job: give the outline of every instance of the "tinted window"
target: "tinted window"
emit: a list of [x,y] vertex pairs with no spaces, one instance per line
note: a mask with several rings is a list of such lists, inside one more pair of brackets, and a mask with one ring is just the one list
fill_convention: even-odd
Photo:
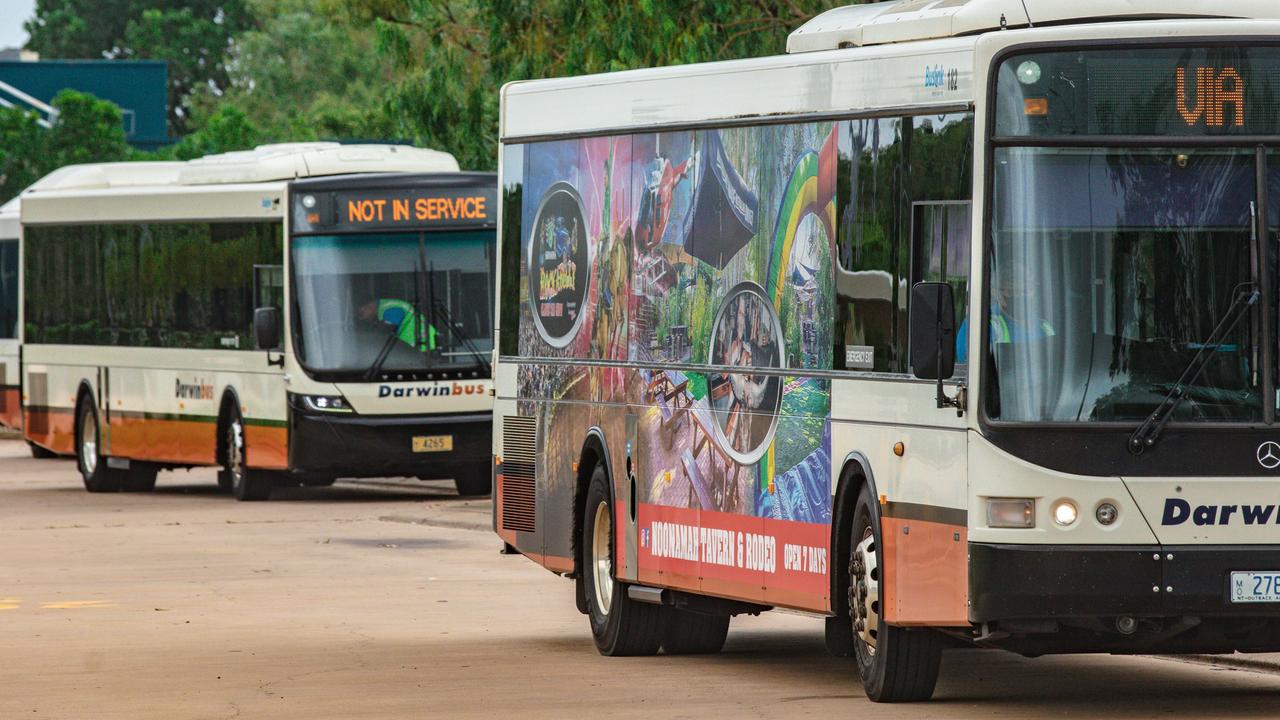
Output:
[[17,337],[18,309],[18,243],[14,241],[0,241],[0,339],[12,339]]
[[841,221],[839,225],[835,365],[837,369],[902,373],[907,371],[907,305],[911,283],[926,279],[946,280],[956,288],[957,308],[963,308],[967,292],[969,229],[969,200],[972,194],[972,114],[853,120],[841,127],[839,191]]
[[26,342],[185,348],[252,349],[251,330],[255,265],[278,264],[282,256],[282,226],[277,222],[263,223],[196,223],[35,226],[26,228]]
[[499,241],[501,245],[501,301],[499,323],[499,351],[501,355],[514,356],[519,354],[520,299],[525,296],[526,290],[522,289],[526,281],[521,271],[522,224],[521,219],[525,147],[518,145],[504,147],[503,167],[504,183],[501,189],[502,197],[502,235]]

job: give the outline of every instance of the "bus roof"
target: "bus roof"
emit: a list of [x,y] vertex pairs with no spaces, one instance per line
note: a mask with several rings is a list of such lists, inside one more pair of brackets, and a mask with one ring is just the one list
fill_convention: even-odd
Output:
[[16,240],[19,235],[19,224],[20,202],[19,198],[14,198],[0,206],[0,241],[11,240]]
[[265,144],[254,149],[207,156],[184,162],[123,162],[73,165],[58,169],[24,191],[23,195],[51,192],[153,187],[246,184],[291,180],[298,178],[381,172],[457,172],[460,168],[451,154],[433,150],[399,145],[371,144],[348,145],[331,142]]
[[787,52],[796,53],[971,35],[1009,28],[1039,25],[1165,18],[1280,19],[1280,4],[1272,0],[1107,0],[899,0],[887,2],[840,7],[820,14],[792,33],[788,39]]
[[1029,41],[1047,27],[1073,26],[1078,34],[1125,30],[1137,36],[1237,33],[1242,21],[1280,19],[1280,2],[1273,0],[1086,0],[906,0],[844,7],[820,15],[791,34],[787,55],[508,83],[502,90],[501,141],[509,143],[565,137],[772,122],[890,112],[913,113],[945,112],[973,106],[975,99],[975,53],[983,37],[996,37],[1002,27],[1021,27],[1019,37]]

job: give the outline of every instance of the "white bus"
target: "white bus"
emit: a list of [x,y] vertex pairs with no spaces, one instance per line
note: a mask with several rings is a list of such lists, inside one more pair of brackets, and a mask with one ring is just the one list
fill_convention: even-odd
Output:
[[492,295],[496,186],[493,174],[459,172],[452,155],[400,146],[316,143],[272,146],[180,163],[126,163],[72,167],[26,191],[22,196],[24,433],[37,447],[76,457],[89,491],[150,490],[160,469],[220,465],[219,484],[240,500],[266,499],[277,485],[327,485],[340,477],[453,478],[461,495],[485,494],[490,490]]
[[15,198],[0,206],[0,428],[19,429],[21,422],[19,384],[19,333],[18,274],[19,200]]
[[1244,652],[1280,650],[1280,429],[1277,425],[1276,255],[1280,224],[1280,6],[1270,2],[1165,0],[909,0],[835,9],[793,33],[786,56],[511,84],[502,90],[500,264],[495,420],[495,530],[508,545],[576,583],[578,604],[603,655],[719,651],[732,614],[782,607],[824,616],[829,649],[855,658],[868,696],[880,702],[930,698],[944,645],[962,643],[1033,655],[1068,652]]

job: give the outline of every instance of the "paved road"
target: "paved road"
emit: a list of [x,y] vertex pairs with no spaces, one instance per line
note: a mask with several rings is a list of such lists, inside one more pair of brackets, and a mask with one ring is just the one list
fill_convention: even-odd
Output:
[[332,488],[290,491],[268,504],[238,504],[214,493],[211,472],[164,474],[152,495],[88,495],[69,462],[30,460],[19,443],[0,440],[0,718],[577,718],[594,712],[601,717],[688,718],[799,717],[1274,717],[1280,710],[1280,675],[1153,658],[1076,657],[1027,660],[996,652],[954,651],[947,655],[936,701],[931,706],[873,706],[864,699],[849,662],[830,658],[822,650],[820,622],[778,613],[736,620],[725,652],[717,656],[608,659],[596,655],[584,620],[573,608],[570,585],[520,558],[498,555],[499,542],[483,528],[489,515],[487,502],[459,501],[444,485],[340,484]]

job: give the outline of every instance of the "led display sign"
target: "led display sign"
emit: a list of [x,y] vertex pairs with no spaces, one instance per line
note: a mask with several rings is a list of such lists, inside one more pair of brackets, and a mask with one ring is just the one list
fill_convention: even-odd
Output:
[[403,188],[309,192],[299,191],[293,197],[292,222],[294,233],[343,232],[422,228],[437,229],[492,226],[497,220],[496,190],[492,188],[424,188],[407,187]]
[[1022,53],[1001,63],[997,82],[996,135],[1007,137],[1038,137],[1152,135],[1163,136],[1268,135],[1280,133],[1280,48],[1234,46],[1206,48],[1145,48]]

